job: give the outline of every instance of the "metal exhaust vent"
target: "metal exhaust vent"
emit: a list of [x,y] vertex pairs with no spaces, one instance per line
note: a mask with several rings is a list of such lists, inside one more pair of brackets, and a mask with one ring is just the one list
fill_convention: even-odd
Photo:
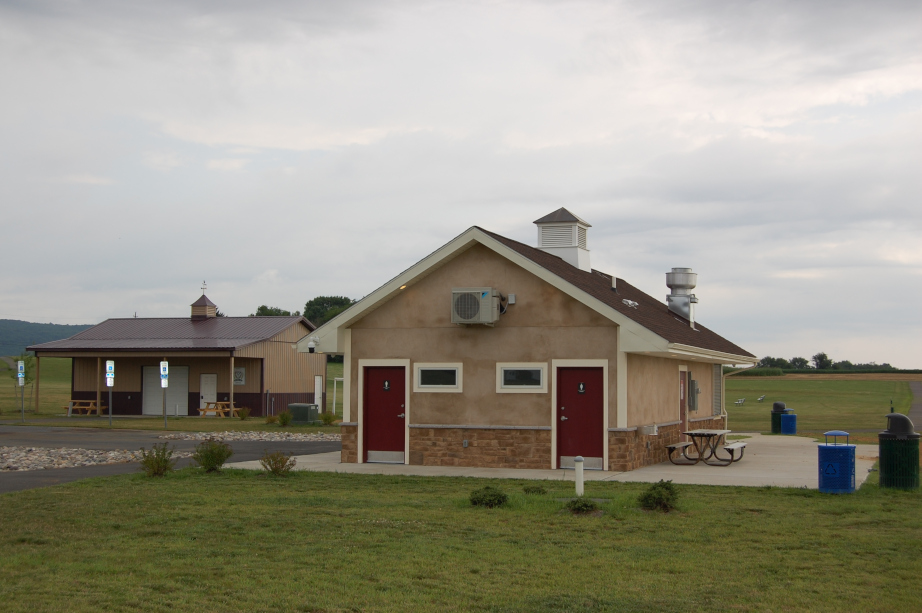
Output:
[[499,319],[500,309],[499,293],[492,288],[486,287],[479,288],[452,288],[452,303],[451,322],[457,324],[471,324],[492,325]]

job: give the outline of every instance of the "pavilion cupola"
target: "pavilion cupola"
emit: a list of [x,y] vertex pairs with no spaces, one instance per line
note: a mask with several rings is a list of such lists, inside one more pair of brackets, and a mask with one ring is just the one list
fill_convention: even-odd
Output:
[[212,302],[204,294],[191,305],[191,318],[193,321],[206,320],[217,316],[217,306]]
[[587,272],[591,271],[587,237],[589,224],[566,209],[562,208],[533,222],[538,226],[538,249],[559,257],[571,265]]

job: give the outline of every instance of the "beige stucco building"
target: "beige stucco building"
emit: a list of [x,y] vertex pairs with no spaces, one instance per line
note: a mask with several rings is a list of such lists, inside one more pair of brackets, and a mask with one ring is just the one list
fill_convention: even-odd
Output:
[[[686,268],[673,271],[670,307],[625,282],[589,267],[588,224],[563,208],[538,221],[538,247],[531,247],[474,226],[312,333],[318,351],[344,355],[343,462],[397,462],[410,464],[539,468],[569,467],[575,455],[585,456],[587,468],[629,470],[666,459],[665,445],[678,441],[684,429],[724,425],[722,364],[754,363],[754,356],[694,321],[693,273]],[[303,339],[298,350],[306,352],[308,339]]]

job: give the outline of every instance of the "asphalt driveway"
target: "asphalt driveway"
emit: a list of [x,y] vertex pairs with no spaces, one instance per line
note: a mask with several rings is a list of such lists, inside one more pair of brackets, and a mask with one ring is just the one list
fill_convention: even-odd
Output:
[[[75,448],[105,450],[151,448],[154,444],[167,442],[178,451],[193,451],[198,441],[186,440],[169,440],[156,438],[163,433],[155,431],[108,430],[92,428],[32,427],[24,426],[0,426],[0,446],[63,448]],[[87,478],[138,472],[138,463],[122,463],[80,467],[26,471],[0,472],[0,494],[4,493],[60,484]],[[341,442],[267,441],[230,441],[234,453],[231,462],[256,461],[266,452],[280,451],[298,456],[340,451]],[[177,462],[178,468],[190,465],[191,459],[182,459]]]

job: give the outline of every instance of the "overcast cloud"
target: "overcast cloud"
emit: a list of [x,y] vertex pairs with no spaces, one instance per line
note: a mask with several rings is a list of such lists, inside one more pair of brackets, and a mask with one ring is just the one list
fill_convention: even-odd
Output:
[[664,300],[666,270],[689,265],[699,273],[699,321],[758,355],[809,356],[822,349],[835,358],[921,368],[919,306],[922,302],[922,4],[915,2],[174,2],[29,2],[0,2],[0,194],[7,265],[1,271],[0,318],[59,323],[94,323],[112,316],[186,316],[204,278],[210,298],[230,315],[247,315],[262,303],[296,310],[316,294],[361,297],[474,224],[534,245],[534,220],[563,205],[590,222],[591,263]]

